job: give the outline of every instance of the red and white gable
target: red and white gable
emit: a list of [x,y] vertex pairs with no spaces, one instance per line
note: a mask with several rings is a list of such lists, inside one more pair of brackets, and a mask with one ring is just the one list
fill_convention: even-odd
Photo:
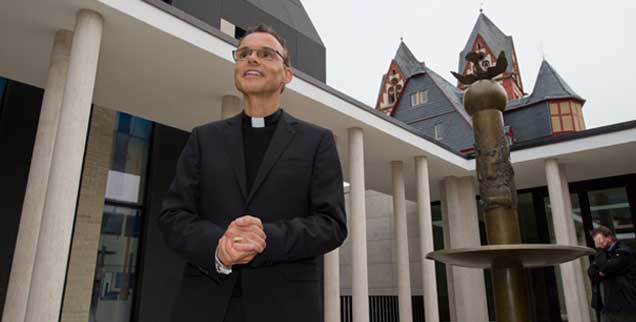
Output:
[[[520,98],[524,96],[516,55],[513,48],[512,58],[507,57],[510,62],[510,59],[513,67],[511,72],[506,72],[495,78],[505,89],[509,100],[512,100]],[[493,53],[482,37],[478,34],[472,46],[471,51],[484,53],[485,57],[481,62],[483,70],[492,66],[496,65],[497,57],[498,53]],[[463,71],[462,71],[464,75],[473,74],[473,62],[467,62]],[[458,87],[464,89],[464,85],[459,82]]]
[[392,61],[384,79],[382,84],[376,105],[376,109],[388,115],[389,115],[397,102],[404,88],[406,81],[406,79],[395,60]]

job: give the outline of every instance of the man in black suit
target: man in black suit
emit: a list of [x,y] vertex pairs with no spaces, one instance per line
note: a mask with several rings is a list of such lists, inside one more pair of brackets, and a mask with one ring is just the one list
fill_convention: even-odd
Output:
[[269,321],[274,322],[294,321],[317,322],[322,321],[322,309],[318,257],[340,246],[347,236],[342,173],[333,135],[329,130],[294,118],[279,108],[281,92],[293,77],[284,40],[267,26],[260,25],[249,30],[233,54],[235,60],[234,75],[236,88],[243,93],[243,112],[235,117],[194,128],[178,162],[175,177],[165,198],[159,220],[159,225],[166,243],[187,261],[173,311],[172,321],[202,322]]
[[636,264],[631,249],[624,243],[616,239],[615,233],[606,226],[600,225],[590,232],[597,250],[595,257],[588,270],[588,274],[592,282],[593,289],[592,306],[600,315],[600,322],[631,322],[636,321]]

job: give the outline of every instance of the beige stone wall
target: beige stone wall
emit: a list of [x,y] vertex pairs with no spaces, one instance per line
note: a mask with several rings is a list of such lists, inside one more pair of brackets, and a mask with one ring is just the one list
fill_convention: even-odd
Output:
[[[398,295],[397,280],[397,266],[396,240],[394,234],[394,227],[392,196],[368,189],[365,194],[367,226],[367,252],[369,287],[369,295]],[[411,289],[413,295],[423,295],[423,289],[421,271],[421,265],[418,224],[416,202],[406,201],[409,257],[410,265]],[[340,248],[340,278],[342,295],[352,295],[352,260],[350,235]],[[350,205],[348,193],[346,196],[346,205],[348,215]]]
[[74,229],[61,317],[61,322],[89,322],[89,313],[92,289],[98,248],[108,172],[111,161],[114,125],[116,112],[111,110],[94,106],[92,113],[81,182],[76,219]]

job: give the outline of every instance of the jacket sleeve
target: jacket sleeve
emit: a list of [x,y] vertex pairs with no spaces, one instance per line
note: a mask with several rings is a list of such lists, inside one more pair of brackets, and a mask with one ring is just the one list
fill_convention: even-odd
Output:
[[339,247],[346,238],[347,234],[342,171],[333,134],[329,131],[325,131],[320,139],[314,159],[311,179],[309,200],[311,214],[307,216],[267,223],[263,224],[265,233],[267,237],[267,245],[263,253],[257,255],[251,263],[253,267],[270,265],[280,262],[288,262],[321,255]]
[[592,283],[594,284],[598,283],[600,279],[599,272],[599,263],[598,265],[599,258],[599,254],[598,251],[595,257],[594,262],[589,266],[588,271],[588,275]]
[[199,213],[200,185],[200,149],[196,127],[192,132],[178,160],[175,176],[165,197],[162,204],[162,209],[158,217],[158,224],[164,240],[168,246],[189,263],[194,265],[202,272],[216,280],[220,277],[216,271],[214,264],[214,255],[219,239],[223,234],[224,230],[210,221],[200,217]]
[[626,268],[630,265],[632,253],[628,250],[622,249],[617,249],[614,256],[608,256],[607,261],[604,265],[600,267],[600,271],[607,276],[613,276],[618,275],[624,273]]

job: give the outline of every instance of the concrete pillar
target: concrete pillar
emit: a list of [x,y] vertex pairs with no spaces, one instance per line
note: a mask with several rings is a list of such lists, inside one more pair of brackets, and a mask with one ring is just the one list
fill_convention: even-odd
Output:
[[229,118],[238,114],[242,111],[241,101],[239,97],[232,95],[224,95],[222,98],[222,102],[221,119],[225,119]]
[[[452,177],[445,177],[441,184],[442,212],[444,226],[445,248],[452,248],[475,247],[480,246],[480,235],[478,214],[475,197],[476,191],[473,177]],[[469,321],[473,322],[482,321],[489,321],[484,275],[481,269],[466,268],[447,265],[447,273],[451,321]]]
[[368,266],[367,261],[367,248],[365,196],[364,159],[363,132],[361,128],[351,128],[348,130],[349,142],[349,161],[351,222],[352,258],[352,300],[353,322],[369,322],[369,317]]
[[337,248],[332,251],[324,255],[324,312],[324,322],[340,322],[341,313],[340,302],[340,292],[339,249]]
[[14,255],[2,318],[2,322],[24,321],[36,252],[38,238],[49,178],[49,174],[59,119],[67,73],[73,33],[69,31],[61,30],[56,32],[49,67],[31,162]]
[[98,13],[86,10],[80,10],[77,16],[62,106],[50,171],[49,182],[37,246],[37,250],[30,289],[25,322],[51,322],[58,321],[60,312],[73,224],[74,220],[87,133],[103,25],[103,19]]
[[412,322],[412,309],[410,271],[408,247],[408,239],[407,228],[405,190],[403,171],[403,161],[391,161],[392,175],[393,199],[394,231],[396,243],[398,285],[399,317],[399,322]]
[[[546,175],[550,201],[554,231],[557,243],[563,245],[577,245],[577,241],[574,222],[569,189],[565,173],[565,169],[560,165],[556,159],[547,159],[545,163]],[[590,314],[585,287],[585,279],[581,265],[581,260],[577,259],[560,265],[560,269],[567,314],[569,321],[590,321]]]
[[423,296],[425,312],[425,320],[428,322],[439,322],[438,296],[437,291],[435,261],[424,258],[428,253],[434,251],[432,216],[430,203],[430,190],[427,157],[415,157],[416,182],[417,190],[417,210],[419,225],[420,244],[422,263]]

